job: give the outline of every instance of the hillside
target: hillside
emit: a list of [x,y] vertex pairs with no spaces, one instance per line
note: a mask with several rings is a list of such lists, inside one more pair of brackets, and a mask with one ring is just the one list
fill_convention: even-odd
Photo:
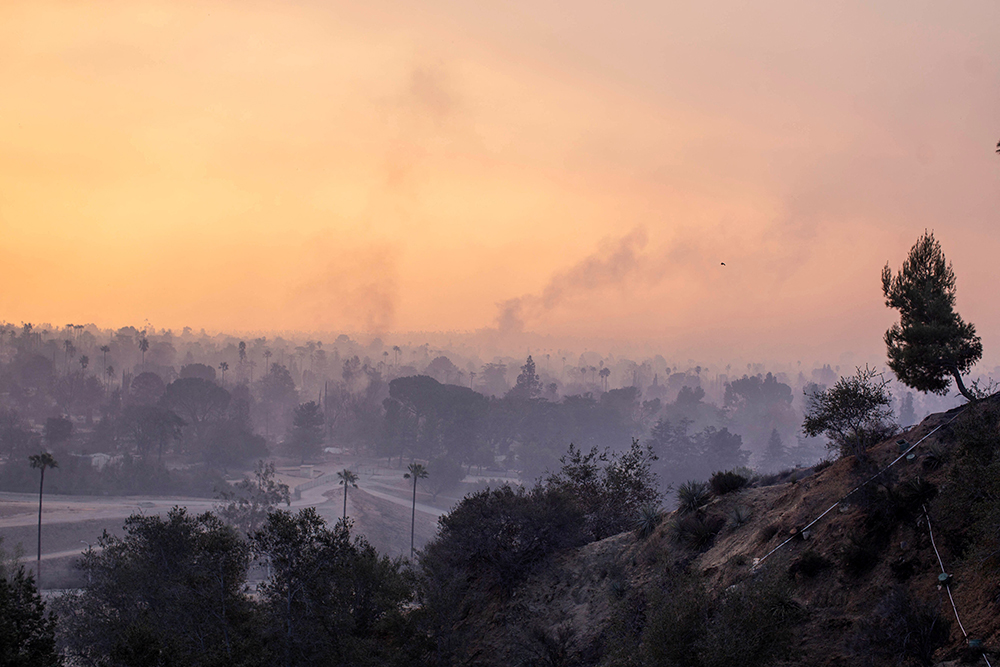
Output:
[[[983,556],[983,538],[974,524],[985,508],[996,508],[996,464],[986,465],[997,447],[996,417],[1000,407],[993,398],[976,407],[932,415],[917,426],[873,448],[869,467],[849,457],[797,479],[767,486],[761,483],[718,497],[687,517],[673,511],[646,540],[630,531],[552,557],[506,599],[497,599],[460,620],[453,629],[471,642],[463,653],[467,664],[755,665],[949,664],[960,659],[986,665],[981,650],[973,650],[955,619],[947,588],[939,584],[940,564],[931,541],[931,531],[968,639],[981,641],[989,656],[1000,644],[1000,591],[996,561]],[[803,533],[802,528],[900,455],[899,441],[921,444],[889,470],[855,492]],[[684,640],[697,647],[697,657],[678,658],[662,645],[676,646]]]

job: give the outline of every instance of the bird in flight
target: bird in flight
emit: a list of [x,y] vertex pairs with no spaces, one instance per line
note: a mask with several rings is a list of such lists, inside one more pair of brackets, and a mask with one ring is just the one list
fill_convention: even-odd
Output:
[[721,262],[722,267],[723,266],[726,266],[725,262]]

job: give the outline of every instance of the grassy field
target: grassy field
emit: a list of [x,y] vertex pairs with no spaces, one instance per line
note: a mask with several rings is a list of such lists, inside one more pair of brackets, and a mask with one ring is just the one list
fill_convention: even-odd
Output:
[[[118,535],[122,534],[122,519],[103,519],[51,524],[42,524],[42,555],[70,551],[82,551],[86,549],[85,541],[95,546],[103,532]],[[43,588],[60,588],[73,587],[81,582],[82,573],[76,571],[73,565],[77,559],[78,555],[69,555],[61,557],[44,559],[42,565],[42,579],[41,583]],[[37,526],[19,526],[0,529],[3,548],[9,553],[20,551],[26,564],[34,571],[36,555]]]

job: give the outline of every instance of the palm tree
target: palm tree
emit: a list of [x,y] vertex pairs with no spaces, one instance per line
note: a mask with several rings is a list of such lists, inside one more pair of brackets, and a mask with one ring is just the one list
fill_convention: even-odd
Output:
[[602,379],[604,387],[604,391],[608,391],[608,378],[611,373],[610,368],[605,367],[600,370],[599,374]]
[[115,370],[113,366],[109,365],[106,369],[107,382],[106,391],[110,389],[110,385],[113,380],[115,376]]
[[89,358],[87,355],[83,355],[79,358],[79,362],[81,366],[81,371],[85,372],[89,364]]
[[394,354],[394,366],[398,366],[398,360],[401,349],[398,345],[394,345],[392,349]]
[[39,509],[38,520],[37,555],[37,561],[36,576],[39,587],[41,586],[40,571],[41,549],[42,497],[43,499],[44,473],[46,468],[54,468],[59,466],[51,453],[45,452],[39,454],[29,456],[29,461],[32,468],[40,469]]
[[337,473],[338,477],[341,481],[337,483],[344,485],[344,501],[343,518],[346,519],[347,499],[348,489],[349,485],[358,488],[357,482],[358,478],[357,474],[345,468],[343,471]]
[[405,479],[413,479],[413,506],[411,517],[411,558],[414,552],[415,515],[416,492],[418,479],[428,477],[428,472],[422,464],[416,463],[411,463],[408,467],[409,472],[403,475]]
[[142,365],[144,371],[145,367],[144,359],[146,351],[149,349],[149,343],[144,333],[138,343],[140,349],[142,354]]
[[269,375],[270,371],[270,359],[274,353],[269,349],[265,349],[263,355],[266,361],[265,364],[265,376]]
[[247,360],[247,347],[245,341],[239,341],[238,352],[239,373],[241,381],[244,378],[244,367]]
[[[103,367],[107,369],[107,355],[110,350],[110,346],[106,345],[102,345],[99,349],[103,354]],[[107,383],[105,383],[105,392],[107,389]]]
[[224,361],[219,363],[219,369],[221,370],[222,376],[221,382],[224,387],[225,383],[225,374],[229,367],[227,362]]

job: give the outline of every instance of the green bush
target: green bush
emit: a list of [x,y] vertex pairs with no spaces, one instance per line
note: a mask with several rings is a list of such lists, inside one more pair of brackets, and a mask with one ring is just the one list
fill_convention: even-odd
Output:
[[926,470],[932,471],[941,467],[948,459],[948,452],[946,447],[942,443],[936,442],[929,445],[926,453],[922,461],[922,467]]
[[873,568],[879,561],[882,552],[888,542],[889,535],[882,531],[863,528],[862,530],[849,536],[846,544],[840,552],[840,562],[844,572],[856,577],[863,575]]
[[636,519],[636,529],[639,535],[643,539],[649,537],[653,533],[660,523],[663,515],[661,510],[654,505],[647,505],[640,508],[638,516]]
[[715,495],[720,496],[737,491],[747,486],[749,482],[749,478],[734,471],[719,471],[714,473],[711,477],[709,482],[712,490]]
[[950,621],[938,613],[938,607],[914,599],[904,588],[896,588],[883,597],[869,615],[859,621],[855,632],[849,641],[849,648],[862,665],[870,666],[886,664],[906,664],[911,661],[928,666],[934,664],[933,658],[934,650],[948,642]]
[[841,377],[831,389],[807,393],[807,406],[803,423],[803,432],[809,436],[825,435],[829,440],[829,446],[843,457],[854,455],[860,461],[865,460],[870,448],[895,434],[899,429],[892,420],[891,395],[888,388],[888,382],[877,370],[867,367],[858,369],[854,377]]
[[965,411],[956,421],[953,427],[954,433],[962,453],[967,455],[983,465],[988,465],[993,459],[1000,443],[1000,407],[995,400],[987,400],[974,404],[970,404]]
[[734,528],[739,528],[746,524],[752,518],[752,514],[750,510],[744,506],[736,505],[729,513],[729,519]]
[[571,444],[566,455],[560,459],[561,467],[557,473],[549,475],[544,482],[544,488],[561,493],[568,498],[584,516],[584,524],[590,539],[597,540],[633,529],[636,516],[644,506],[658,504],[662,498],[657,478],[651,467],[656,457],[649,447],[640,445],[638,440],[633,439],[631,448],[621,453],[600,452],[596,447],[585,453]]
[[10,567],[0,561],[0,664],[15,666],[47,666],[56,667],[64,663],[56,648],[56,617],[46,610],[46,606],[39,593],[33,576],[20,564]]
[[694,549],[701,550],[710,546],[715,537],[726,523],[722,517],[712,515],[710,516],[699,512],[684,516],[677,523],[677,536],[679,541]]
[[694,512],[709,502],[711,498],[708,484],[692,480],[682,484],[677,490],[678,508],[682,513]]
[[789,568],[789,574],[793,575],[800,574],[808,578],[813,578],[823,571],[829,568],[832,564],[829,560],[813,551],[809,550],[802,554]]
[[666,587],[651,600],[648,622],[643,632],[639,649],[643,664],[698,667],[758,667],[789,658],[793,628],[802,619],[802,612],[792,600],[788,581],[772,574],[750,578],[730,588],[714,599],[708,596],[702,583],[690,576]]
[[912,518],[922,513],[922,508],[937,495],[937,486],[921,477],[914,477],[896,486],[891,492],[895,502],[895,514],[902,519]]
[[504,486],[468,496],[450,513],[439,518],[439,534],[425,549],[420,561],[426,576],[433,582],[454,577],[475,583],[477,587],[506,596],[548,555],[560,549],[585,544],[587,539],[580,510],[564,492],[539,486],[529,491]]

